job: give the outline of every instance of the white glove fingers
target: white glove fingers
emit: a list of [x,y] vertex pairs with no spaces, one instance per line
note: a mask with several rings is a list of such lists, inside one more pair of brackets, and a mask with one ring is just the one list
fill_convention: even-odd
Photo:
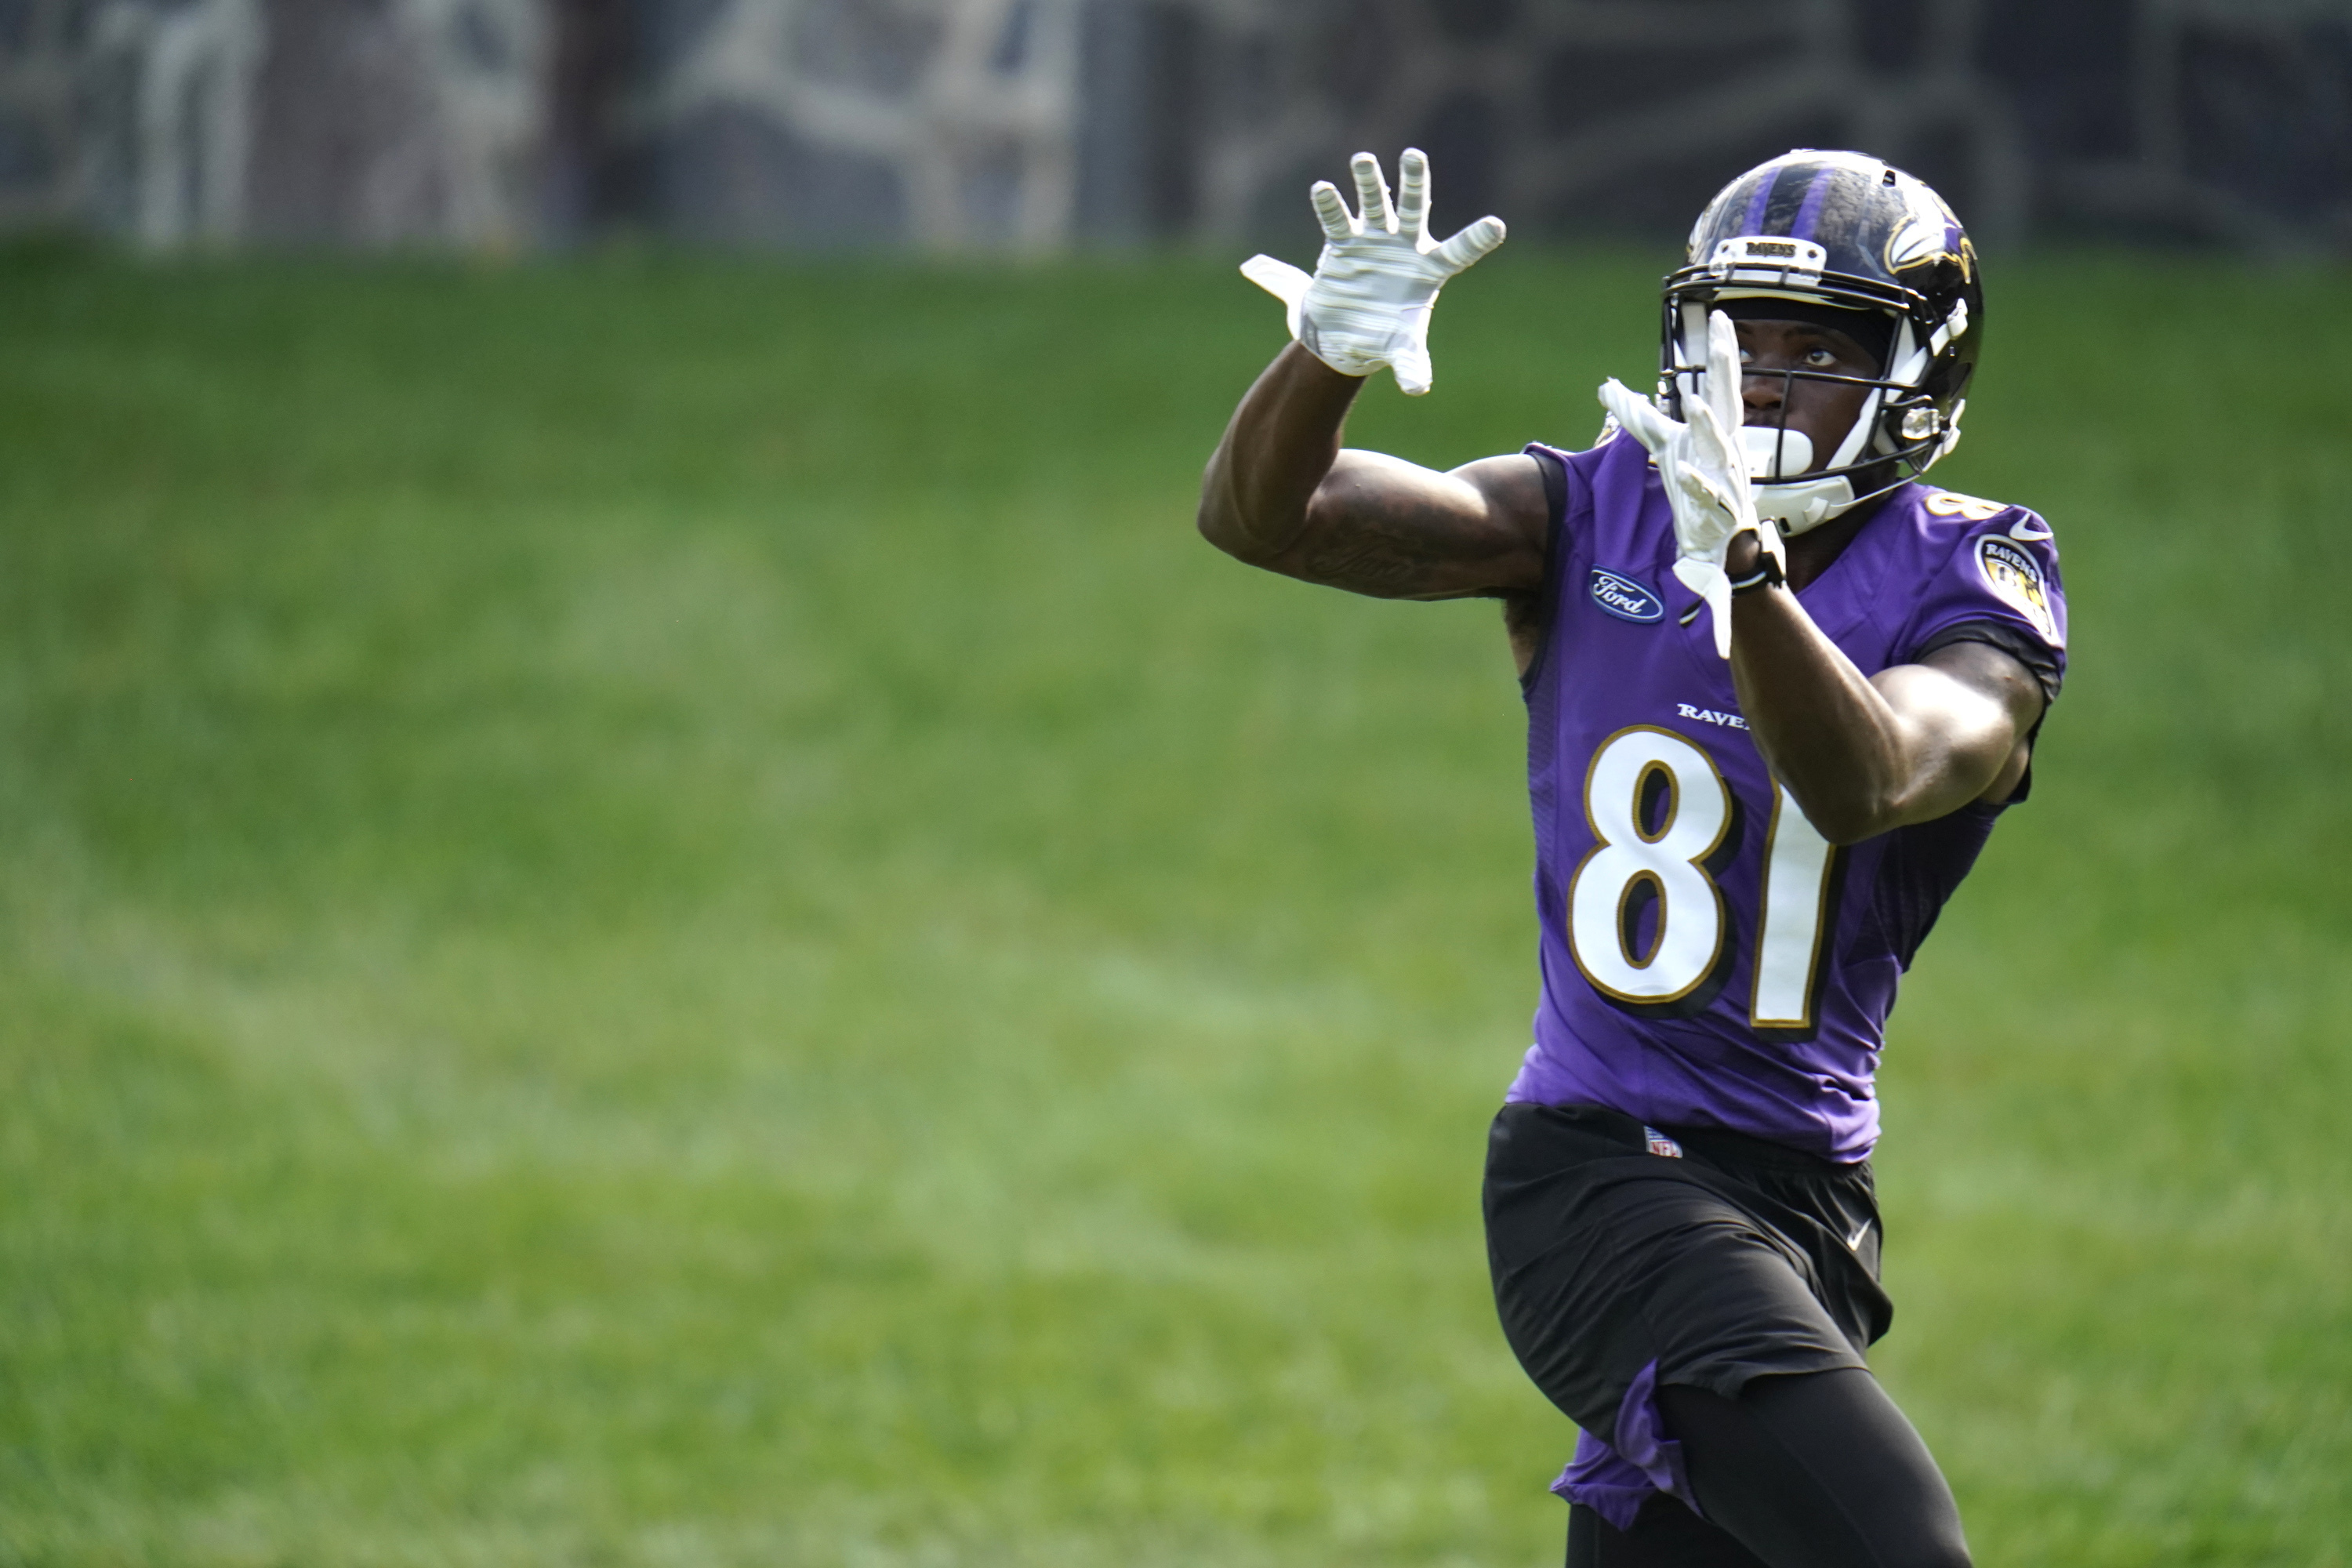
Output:
[[1351,207],[1345,184],[1316,181],[1309,193],[1327,242],[1312,276],[1300,287],[1300,274],[1272,258],[1253,258],[1244,274],[1291,305],[1292,335],[1309,352],[1341,374],[1362,377],[1385,363],[1409,395],[1426,392],[1432,381],[1426,341],[1428,313],[1443,282],[1499,244],[1505,232],[1499,219],[1484,219],[1441,247],[1428,235],[1431,184],[1429,161],[1419,149],[1406,149],[1399,160],[1402,208],[1393,200],[1379,158],[1365,151],[1350,159],[1355,205]]
[[1289,303],[1302,297],[1312,281],[1311,275],[1299,268],[1268,255],[1258,254],[1240,264],[1240,270],[1244,277],[1276,298]]
[[1651,453],[1659,453],[1678,426],[1657,410],[1651,400],[1637,394],[1612,377],[1598,391],[1599,401],[1611,416]]
[[1312,276],[1297,267],[1267,255],[1258,254],[1241,264],[1240,270],[1244,276],[1284,303],[1287,328],[1294,340],[1299,335],[1302,302],[1312,281]]
[[1387,184],[1377,156],[1369,152],[1359,152],[1350,162],[1357,186],[1362,232],[1383,231],[1392,234],[1397,232],[1397,220]]
[[1709,370],[1710,390],[1702,397],[1686,401],[1687,426],[1692,433],[1693,457],[1710,468],[1729,468],[1744,478],[1746,473],[1745,454],[1723,426],[1711,388],[1716,372]]
[[1334,244],[1343,242],[1356,236],[1360,231],[1337,187],[1328,181],[1318,181],[1310,189],[1310,197],[1327,239]]
[[1685,464],[1676,463],[1675,481],[1691,515],[1686,528],[1697,537],[1682,542],[1703,543],[1711,550],[1727,544],[1739,526],[1738,499],[1725,490],[1720,480]]
[[[1737,499],[1726,493],[1722,502],[1734,520],[1747,517],[1753,508],[1744,504],[1748,471],[1746,450],[1738,424],[1726,427],[1718,408],[1718,399],[1712,388],[1720,379],[1720,370],[1710,369],[1707,378],[1710,389],[1702,397],[1686,400],[1690,434],[1691,458],[1696,465],[1719,479],[1724,485],[1738,487],[1741,495]],[[1744,417],[1744,405],[1734,416],[1735,421]]]
[[1729,434],[1744,425],[1744,374],[1741,369],[1736,327],[1725,312],[1715,310],[1709,316],[1705,397],[1718,419],[1718,437],[1726,441],[1737,440]]
[[1416,248],[1425,251],[1435,247],[1426,236],[1430,185],[1426,155],[1418,148],[1407,147],[1400,157],[1398,210],[1399,233],[1416,242]]
[[1458,272],[1475,263],[1502,244],[1507,236],[1506,226],[1500,218],[1490,215],[1466,226],[1436,248],[1436,257],[1450,272]]

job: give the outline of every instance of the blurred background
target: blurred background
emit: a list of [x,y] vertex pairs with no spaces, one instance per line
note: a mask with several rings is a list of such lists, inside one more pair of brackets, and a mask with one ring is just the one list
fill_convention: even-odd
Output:
[[1990,246],[2092,237],[2201,241],[2271,252],[2338,252],[2352,236],[2352,21],[2342,0],[8,0],[0,8],[0,216],[14,224],[81,226],[149,244],[563,247],[621,232],[793,247],[898,245],[949,253],[1174,242],[1219,245],[1293,227],[1297,189],[1360,146],[1423,145],[1462,219],[1499,208],[1524,236],[1675,235],[1723,175],[1794,145],[1867,146],[1936,184]]
[[2352,6],[2341,0],[1269,5],[1218,0],[0,0],[0,1565],[1455,1565],[1558,1562],[1570,1426],[1525,1384],[1492,1320],[1476,1197],[1486,1124],[1525,1047],[1535,992],[1522,716],[1496,607],[1355,600],[1242,569],[1193,534],[1199,465],[1281,332],[1279,309],[1232,270],[1252,247],[1312,259],[1306,184],[1360,147],[1432,151],[1442,229],[1495,209],[1514,238],[1444,296],[1430,397],[1368,386],[1349,438],[1438,466],[1595,430],[1594,385],[1655,365],[1656,287],[1697,206],[1738,170],[1796,143],[1878,151],[1941,185],[1984,245],[1990,337],[1964,442],[1937,481],[2042,511],[2064,550],[2074,658],[2035,775],[1910,974],[1884,1061],[1886,1270],[1899,1314],[1874,1363],[1948,1468],[1983,1563],[2334,1566],[2352,1562],[2352,703],[2348,209],[2352,197]]

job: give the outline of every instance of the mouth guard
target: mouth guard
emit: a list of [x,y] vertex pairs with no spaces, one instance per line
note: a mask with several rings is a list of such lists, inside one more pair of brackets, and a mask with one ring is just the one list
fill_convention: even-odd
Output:
[[1766,481],[1791,479],[1809,470],[1814,463],[1811,439],[1801,431],[1764,426],[1743,426],[1739,434],[1750,480]]

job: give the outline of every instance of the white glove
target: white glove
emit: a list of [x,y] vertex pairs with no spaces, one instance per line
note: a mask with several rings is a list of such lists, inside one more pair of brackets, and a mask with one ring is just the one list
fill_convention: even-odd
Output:
[[1730,542],[1741,531],[1756,531],[1761,549],[1785,570],[1783,546],[1778,530],[1760,527],[1749,482],[1749,459],[1738,434],[1743,423],[1742,376],[1736,330],[1723,311],[1710,314],[1706,367],[1699,399],[1685,398],[1689,423],[1678,423],[1612,378],[1600,388],[1600,401],[1616,421],[1655,457],[1672,509],[1678,550],[1675,575],[1701,596],[1711,612],[1718,656],[1727,658],[1730,640],[1730,584],[1724,564]]
[[1313,276],[1268,255],[1256,255],[1241,265],[1243,274],[1286,303],[1291,336],[1324,363],[1346,375],[1365,376],[1388,364],[1403,393],[1420,395],[1433,384],[1427,335],[1430,311],[1442,285],[1501,244],[1507,233],[1501,219],[1490,215],[1467,226],[1441,246],[1428,236],[1429,184],[1426,156],[1412,147],[1401,155],[1401,203],[1394,208],[1377,157],[1361,152],[1351,160],[1362,216],[1353,216],[1330,182],[1317,182],[1309,192],[1327,239]]

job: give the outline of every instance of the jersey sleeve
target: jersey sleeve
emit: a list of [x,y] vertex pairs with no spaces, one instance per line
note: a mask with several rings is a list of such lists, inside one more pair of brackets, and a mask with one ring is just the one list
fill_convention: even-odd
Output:
[[2055,542],[2049,525],[2031,510],[1938,493],[1927,502],[1930,514],[1940,512],[1961,525],[1957,541],[1930,580],[1903,640],[1902,662],[1915,662],[1931,649],[1964,640],[1979,640],[2005,649],[2033,671],[2053,700],[2065,670],[2067,612]]

